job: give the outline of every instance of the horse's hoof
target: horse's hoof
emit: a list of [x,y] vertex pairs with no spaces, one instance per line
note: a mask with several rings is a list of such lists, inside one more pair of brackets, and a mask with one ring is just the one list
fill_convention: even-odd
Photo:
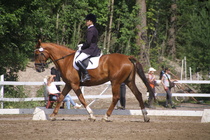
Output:
[[55,121],[56,119],[55,115],[56,116],[54,113],[50,115],[50,119],[51,121]]
[[102,122],[111,122],[113,121],[103,118],[102,117]]
[[150,118],[149,117],[145,117],[144,120],[144,122],[149,122],[150,120]]
[[104,118],[100,119],[103,121],[101,122],[107,122],[108,120]]
[[54,117],[49,119],[52,121],[56,121],[56,118]]
[[89,121],[94,122],[96,121],[96,118],[88,118]]
[[55,117],[57,115],[53,113],[49,116],[51,117]]

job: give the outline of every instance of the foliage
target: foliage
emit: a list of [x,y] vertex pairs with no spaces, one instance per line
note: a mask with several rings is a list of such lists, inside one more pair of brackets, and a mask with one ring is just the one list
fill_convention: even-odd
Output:
[[[180,58],[184,56],[188,57],[187,58],[187,63],[193,68],[194,72],[202,70],[202,71],[206,72],[209,70],[210,66],[209,62],[210,58],[209,54],[210,52],[208,48],[209,45],[210,47],[210,40],[209,42],[210,34],[210,22],[209,24],[210,16],[209,18],[210,12],[209,13],[210,7],[210,2],[208,1],[198,2],[191,2],[183,1],[179,4],[183,7],[180,7],[179,14],[180,14],[178,18],[180,19],[180,26],[178,31],[178,35],[177,42],[178,50],[177,57]],[[190,5],[186,7],[185,3],[186,4],[186,3]],[[185,7],[185,10],[182,9],[180,8]]]
[[[208,72],[210,67],[209,62],[210,59],[208,46],[209,46],[210,29],[209,22],[209,16],[210,2],[205,0],[204,1],[188,0],[183,0],[181,1],[176,1],[176,6],[177,6],[174,17],[175,27],[175,32],[174,32],[176,39],[176,52],[174,52],[177,59],[183,59],[185,55],[187,58],[187,63],[192,69],[194,73],[201,70],[204,74]],[[157,65],[158,60],[159,56],[167,57],[170,58],[169,52],[171,48],[167,48],[168,34],[171,25],[170,24],[171,12],[172,1],[158,0],[160,1],[147,0],[147,13],[148,33],[150,52],[150,60],[152,65]]]
[[43,97],[43,93],[45,92],[45,86],[42,86],[37,92],[36,98],[37,97]]
[[5,102],[4,104],[4,108],[10,108],[8,109],[17,108],[34,108],[38,106],[44,106],[45,104],[45,102],[43,101],[30,101],[26,102],[22,101],[23,102]]
[[[5,98],[26,98],[28,97],[24,88],[22,87],[24,86],[5,86],[5,91],[6,91],[4,95]],[[19,101],[21,102],[4,102],[4,108],[33,108],[37,106],[44,106],[44,101],[40,102],[31,101],[29,102]]]
[[[20,21],[20,14],[21,16],[24,12],[24,8],[16,9],[15,8],[14,13],[9,13],[8,11],[12,9],[7,9],[7,7],[0,7],[1,11],[0,18],[1,25],[0,26],[0,47],[1,45],[0,52],[0,74],[3,74],[7,72],[8,76],[12,77],[13,80],[17,79],[14,73],[18,72],[18,70],[23,70],[25,67],[28,61],[26,53],[27,51],[27,47],[26,49],[19,46],[21,41],[23,32],[21,27],[19,27]],[[18,14],[13,14],[16,13]],[[7,74],[6,77],[7,79]]]
[[[151,0],[147,0],[147,14],[148,32],[148,36],[149,40],[150,48],[151,49],[158,47],[159,48],[157,53],[162,56],[163,55],[167,56],[167,52],[164,51],[165,44],[167,37],[167,31],[169,27],[168,27],[170,15],[170,9],[171,1],[160,0],[158,1]],[[160,48],[161,46],[161,50]]]
[[[10,71],[14,73],[25,68],[26,64],[33,55],[33,47],[39,37],[45,42],[53,42],[66,45],[74,49],[79,42],[83,41],[85,28],[83,20],[86,14],[91,13],[96,14],[97,18],[97,27],[99,31],[100,38],[99,43],[100,48],[104,42],[104,33],[108,25],[109,15],[109,2],[105,0],[77,0],[73,1],[61,0],[57,0],[50,2],[43,0],[36,0],[28,1],[19,0],[18,2],[14,0],[8,1],[2,0],[0,8],[1,13],[0,18],[1,25],[0,28],[0,41],[1,47],[0,56],[1,60],[8,60],[0,62],[1,67],[0,72],[1,74]],[[177,47],[176,56],[178,59],[182,59],[183,55],[187,56],[188,64],[195,69],[198,67],[202,70],[206,70],[209,66],[208,61],[209,59],[207,46],[209,45],[209,8],[209,1],[193,1],[184,0],[182,1],[177,1],[176,28],[176,42]],[[141,18],[137,14],[140,7],[136,6],[135,1],[115,0],[114,7],[114,14],[112,29],[111,48],[111,52],[123,53],[129,55],[139,55],[139,49],[136,45],[136,25],[140,22]],[[172,1],[158,0],[160,1],[147,0],[147,23],[148,43],[150,50],[150,60],[153,66],[158,62],[159,55],[167,57],[169,48],[166,48],[166,44],[168,36],[168,30],[170,26],[171,7]],[[198,53],[198,57],[193,57]]]
[[[109,17],[110,13],[109,8],[109,1],[105,0],[76,0],[72,1],[66,0],[56,0],[52,1],[42,0],[1,0],[0,3],[0,73],[5,75],[5,80],[9,80],[13,81],[17,80],[17,72],[20,70],[24,70],[27,64],[33,57],[34,46],[39,38],[41,38],[43,42],[52,42],[64,45],[76,49],[77,44],[84,41],[85,29],[84,20],[85,14],[92,13],[97,16],[97,23],[96,25],[99,32],[99,40],[98,45],[103,51],[102,47],[105,42],[104,38],[109,22]],[[161,0],[146,0],[147,8],[147,36],[148,40],[147,44],[149,48],[149,56],[152,66],[157,67],[165,62],[160,62],[160,57],[166,57],[170,58],[170,48],[168,48],[167,43],[169,36],[168,32],[171,27],[170,20],[172,13],[175,18],[175,30],[174,34],[176,39],[176,49],[175,53],[176,59],[182,59],[186,55],[188,66],[192,67],[193,72],[202,71],[204,74],[208,72],[210,68],[209,59],[210,61],[210,51],[208,48],[210,45],[210,23],[209,21],[210,1],[204,0],[200,1],[194,0],[171,1]],[[136,45],[137,30],[136,27],[140,22],[142,18],[138,16],[139,9],[140,7],[136,5],[136,0],[114,0],[114,8],[112,28],[111,32],[112,34],[110,42],[111,46],[110,51],[112,53],[122,53],[128,55],[133,55],[138,56],[140,52],[139,46]],[[177,7],[174,13],[171,12],[171,7],[174,1]],[[9,92],[12,93],[15,88],[8,87]]]
[[128,55],[132,54],[134,55],[138,53],[137,51],[138,49],[136,45],[135,44],[135,39],[137,32],[136,27],[139,22],[139,17],[137,17],[137,12],[138,14],[139,7],[134,4],[136,3],[126,3],[126,1],[124,0],[120,1],[117,1],[115,5],[115,10],[114,17],[115,21],[114,23],[112,33],[113,31],[113,39],[115,39],[114,43],[112,45],[112,52],[122,53]]

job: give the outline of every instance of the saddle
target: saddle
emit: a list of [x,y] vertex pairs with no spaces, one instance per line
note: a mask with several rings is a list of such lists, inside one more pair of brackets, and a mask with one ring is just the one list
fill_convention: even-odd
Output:
[[[93,69],[97,68],[99,64],[99,61],[100,57],[104,54],[101,53],[96,56],[94,57],[89,57],[86,59],[82,61],[85,65],[87,70],[89,69]],[[81,52],[78,50],[77,50],[74,57],[73,63],[73,67],[77,70],[79,70],[79,67],[76,65],[75,60],[78,56],[78,54],[79,56]]]

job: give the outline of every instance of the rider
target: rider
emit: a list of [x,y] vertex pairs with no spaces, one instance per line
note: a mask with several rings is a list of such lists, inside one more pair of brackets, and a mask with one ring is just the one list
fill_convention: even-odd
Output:
[[85,43],[81,44],[78,45],[78,50],[82,51],[81,52],[79,56],[75,59],[77,65],[82,72],[84,76],[84,79],[81,81],[84,82],[88,80],[92,80],[91,79],[86,69],[86,67],[83,62],[86,58],[91,57],[98,56],[96,55],[100,54],[100,50],[97,45],[98,37],[98,31],[95,27],[94,25],[96,22],[96,16],[93,14],[88,14],[84,20],[86,21],[86,25],[88,28],[86,34],[86,39]]

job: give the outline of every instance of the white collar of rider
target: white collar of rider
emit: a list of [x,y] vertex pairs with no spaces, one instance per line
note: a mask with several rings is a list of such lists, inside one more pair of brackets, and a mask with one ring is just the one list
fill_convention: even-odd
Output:
[[40,52],[44,51],[44,50],[41,46],[39,49]]
[[93,24],[89,26],[87,27],[90,28],[94,26]]

